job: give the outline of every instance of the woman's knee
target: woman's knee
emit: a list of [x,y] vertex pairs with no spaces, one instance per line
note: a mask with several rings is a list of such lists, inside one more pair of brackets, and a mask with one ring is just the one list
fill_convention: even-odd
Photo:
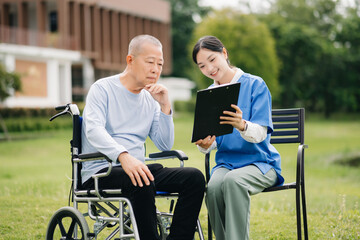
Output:
[[220,195],[222,194],[222,190],[223,180],[219,181],[219,179],[211,178],[210,179],[209,183],[208,181],[207,190],[207,195],[209,196],[213,196]]
[[246,190],[248,189],[248,185],[246,179],[246,177],[242,175],[240,175],[234,171],[231,171],[225,175],[223,180],[223,184],[225,188],[230,188],[234,187]]

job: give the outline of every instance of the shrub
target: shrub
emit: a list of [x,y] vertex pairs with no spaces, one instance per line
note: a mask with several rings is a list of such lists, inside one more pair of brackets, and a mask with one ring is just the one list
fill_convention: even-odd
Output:
[[175,111],[180,112],[188,112],[193,113],[195,110],[195,105],[196,101],[195,98],[190,99],[192,100],[186,101],[175,101],[174,103],[174,107]]

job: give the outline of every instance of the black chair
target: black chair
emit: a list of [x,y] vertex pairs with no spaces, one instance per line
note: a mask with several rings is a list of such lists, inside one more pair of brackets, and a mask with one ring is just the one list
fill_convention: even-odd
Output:
[[[307,214],[306,207],[304,172],[304,151],[308,146],[304,144],[304,134],[305,112],[304,108],[295,108],[291,109],[272,109],[272,118],[274,131],[271,135],[271,143],[276,144],[299,143],[297,152],[296,177],[295,182],[290,183],[286,183],[281,186],[267,188],[262,192],[271,192],[284,190],[295,189],[296,212],[297,222],[297,234],[298,240],[302,240],[302,233],[301,208],[302,210],[302,214],[304,234],[304,238],[307,240],[308,238]],[[206,181],[210,181],[210,152],[205,157],[205,163]],[[208,239],[212,240],[212,230],[208,217]]]
[[[105,229],[112,231],[106,239],[110,239],[117,237],[116,239],[132,239],[139,240],[139,236],[134,214],[129,199],[123,196],[121,189],[99,189],[99,178],[105,177],[110,174],[112,167],[112,161],[100,152],[81,154],[81,124],[82,120],[78,107],[74,104],[69,104],[55,108],[60,112],[51,118],[50,121],[62,115],[69,114],[72,116],[73,126],[73,136],[71,142],[72,184],[69,196],[69,206],[61,208],[55,212],[49,222],[46,235],[46,240],[59,239],[85,239],[83,240],[97,239],[98,235]],[[108,161],[108,171],[103,173],[95,174],[91,177],[94,179],[94,189],[88,190],[82,188],[81,179],[81,167],[83,162],[105,159]],[[158,192],[156,197],[165,197],[171,200],[170,208],[168,212],[161,212],[157,210],[158,231],[160,235],[161,239],[165,240],[168,234],[172,219],[172,210],[174,203],[178,196],[177,194],[162,192]],[[180,160],[180,166],[184,165],[183,161],[189,159],[181,150],[173,150],[150,154],[146,160],[151,161],[174,158]],[[92,233],[85,218],[85,217],[95,221]],[[198,219],[197,231],[201,240],[204,239],[200,223]],[[87,204],[87,212],[81,213],[79,206],[80,202]],[[73,207],[70,207],[70,201],[73,201]]]

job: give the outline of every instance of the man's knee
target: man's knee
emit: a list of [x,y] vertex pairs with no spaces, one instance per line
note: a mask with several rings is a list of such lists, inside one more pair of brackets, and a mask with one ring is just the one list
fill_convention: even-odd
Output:
[[199,169],[195,168],[190,168],[188,169],[189,173],[188,174],[190,178],[191,183],[204,189],[205,189],[205,179],[203,174]]
[[147,185],[143,184],[143,187],[139,187],[139,186],[133,188],[132,193],[130,193],[134,198],[147,199],[155,198],[156,192],[155,184],[152,182],[150,182],[150,185]]
[[205,190],[205,180],[204,176],[202,172],[196,168],[188,167],[182,169],[183,173],[182,174],[183,177],[182,186],[184,190],[189,191],[189,190],[199,192],[204,192]]

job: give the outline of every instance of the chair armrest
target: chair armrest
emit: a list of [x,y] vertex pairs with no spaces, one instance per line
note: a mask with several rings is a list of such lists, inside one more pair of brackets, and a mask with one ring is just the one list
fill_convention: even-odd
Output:
[[297,169],[296,180],[299,184],[304,185],[304,153],[306,148],[308,148],[308,145],[304,144],[300,144],[298,147],[297,158]]
[[110,159],[105,155],[99,152],[96,152],[92,153],[87,153],[79,154],[78,157],[73,159],[74,162],[80,162],[93,161],[103,159],[107,160],[108,162],[112,162],[112,160]]
[[298,155],[302,155],[302,150],[308,148],[308,145],[306,144],[300,144],[298,148]]
[[95,195],[96,195],[100,198],[98,199],[103,199],[103,196],[101,196],[99,188],[99,182],[98,184],[99,179],[107,176],[111,173],[112,167],[112,160],[110,159],[105,155],[99,152],[95,152],[93,153],[87,153],[79,154],[76,159],[75,157],[73,160],[73,162],[77,163],[84,162],[100,160],[104,160],[105,159],[108,163],[108,168],[106,172],[100,173],[95,174],[91,176],[94,180]]
[[[304,170],[303,168],[304,164],[304,151],[307,147],[308,149],[308,145],[304,144],[300,144],[298,147],[297,158],[297,171],[299,171],[298,174],[303,174]],[[296,176],[298,177],[299,176],[300,178],[300,175]]]
[[183,151],[179,150],[172,150],[170,151],[165,151],[154,153],[149,154],[149,158],[146,160],[157,160],[164,159],[177,158],[182,161],[184,160],[188,160],[188,157]]

